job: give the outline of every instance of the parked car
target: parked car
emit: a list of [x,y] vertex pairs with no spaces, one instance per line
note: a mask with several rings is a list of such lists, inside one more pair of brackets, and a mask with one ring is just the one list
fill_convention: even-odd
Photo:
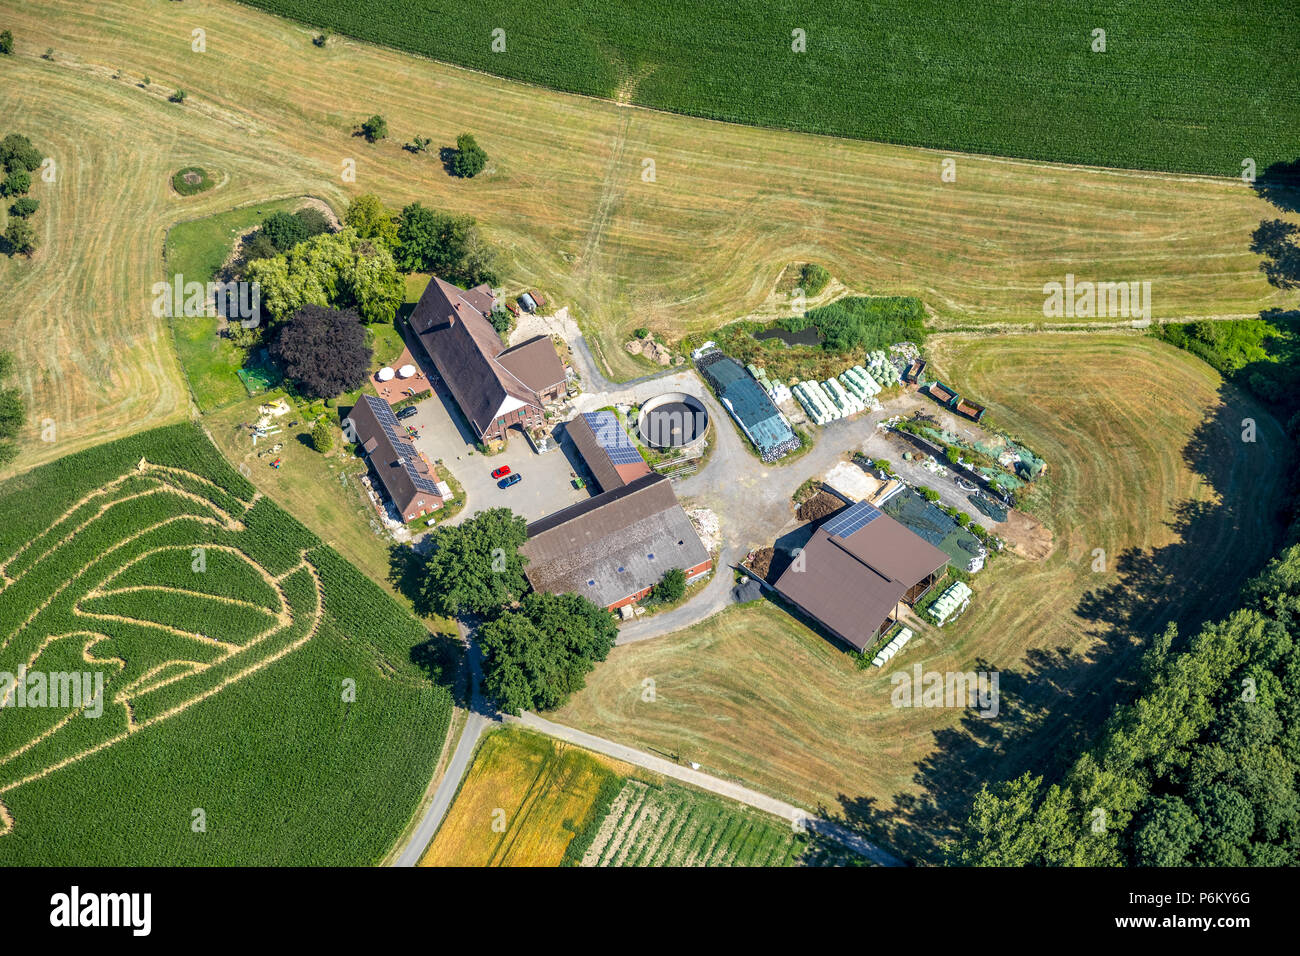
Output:
[[521,480],[521,475],[516,473],[501,479],[498,483],[499,488],[505,489],[517,483]]
[[509,466],[502,466],[492,471],[491,476],[494,479],[498,479],[510,474],[511,470]]
[[399,419],[405,419],[417,414],[418,409],[415,405],[411,405],[404,408],[399,411],[396,416]]

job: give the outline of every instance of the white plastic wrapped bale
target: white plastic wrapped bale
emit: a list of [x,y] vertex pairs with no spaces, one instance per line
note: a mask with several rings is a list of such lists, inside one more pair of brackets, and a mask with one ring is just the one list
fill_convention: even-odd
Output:
[[882,667],[887,660],[883,655],[878,653],[874,659],[873,659],[872,663],[876,668]]
[[807,383],[799,382],[793,388],[793,393],[815,424],[824,426],[828,420],[819,403],[813,396]]

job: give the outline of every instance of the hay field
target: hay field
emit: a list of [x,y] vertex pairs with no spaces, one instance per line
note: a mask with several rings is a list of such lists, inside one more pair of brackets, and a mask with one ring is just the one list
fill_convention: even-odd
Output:
[[[15,351],[34,422],[53,418],[59,441],[33,447],[22,468],[99,440],[185,415],[188,402],[164,323],[149,314],[150,286],[163,277],[162,240],[169,225],[248,203],[312,194],[342,209],[351,194],[373,190],[395,206],[412,200],[477,216],[504,254],[503,272],[511,286],[535,285],[568,302],[616,377],[638,372],[619,346],[641,324],[677,337],[765,307],[780,271],[791,261],[816,260],[856,291],[918,295],[942,325],[1041,321],[1042,284],[1070,272],[1103,280],[1151,279],[1155,318],[1250,314],[1291,301],[1267,285],[1248,247],[1250,232],[1271,210],[1238,181],[1065,167],[984,157],[957,157],[958,183],[939,182],[941,153],[712,123],[536,89],[338,38],[318,50],[310,29],[222,0],[117,0],[96,4],[2,0],[0,14],[17,39],[0,92],[0,112],[58,161],[58,182],[36,185],[40,249],[33,260],[0,260],[0,283],[15,306],[0,317],[0,344]],[[468,129],[492,156],[488,171],[470,183],[449,179],[435,157],[409,155],[399,144],[419,134],[445,145]],[[178,197],[168,183],[174,170],[195,163],[211,172],[219,185],[194,197]],[[391,138],[373,146],[351,136],[352,126],[375,111],[387,116]],[[194,29],[205,30],[206,53],[190,50]],[[356,182],[341,180],[344,160],[356,161]],[[175,87],[189,94],[183,106],[165,101]],[[646,159],[654,161],[654,182],[642,180]]]
[[[858,671],[847,655],[766,601],[730,609],[701,625],[660,639],[618,647],[554,720],[629,744],[663,751],[811,808],[821,805],[910,856],[928,860],[952,825],[964,819],[970,798],[981,782],[1030,770],[1049,773],[1078,733],[1091,731],[1111,705],[1142,645],[1172,619],[1190,625],[1229,606],[1237,586],[1276,549],[1288,445],[1276,423],[1200,361],[1151,339],[1098,335],[942,336],[932,343],[937,365],[956,386],[990,398],[989,415],[1048,459],[1048,484],[1033,506],[1054,533],[1054,551],[1041,563],[1001,557],[975,579],[973,606],[952,625],[921,631],[886,672]],[[955,710],[892,707],[890,674],[918,665],[937,671],[998,670],[1002,713],[994,720]],[[1241,442],[1241,421],[1248,416],[1258,419],[1258,442]],[[639,689],[646,677],[656,680],[657,701],[643,703]],[[1105,571],[1092,571],[1096,547],[1106,550]]]
[[633,768],[549,738],[507,726],[484,737],[447,817],[421,860],[420,866],[559,866],[573,837],[581,830],[606,781],[616,781]]

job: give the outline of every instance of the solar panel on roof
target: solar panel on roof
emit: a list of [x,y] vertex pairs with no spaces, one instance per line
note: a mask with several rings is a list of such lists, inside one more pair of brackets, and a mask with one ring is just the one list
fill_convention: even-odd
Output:
[[598,444],[608,455],[612,464],[617,465],[633,464],[644,461],[635,445],[613,414],[606,410],[592,413],[583,413],[583,417],[592,430]]
[[825,526],[828,535],[843,537],[848,537],[881,515],[880,510],[867,502],[859,502],[852,505],[842,513],[831,520]]

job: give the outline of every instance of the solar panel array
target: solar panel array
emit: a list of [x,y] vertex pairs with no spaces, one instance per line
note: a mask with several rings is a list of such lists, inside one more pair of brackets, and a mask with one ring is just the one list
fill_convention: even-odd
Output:
[[632,440],[623,429],[613,414],[607,410],[591,413],[583,413],[583,417],[592,430],[600,447],[606,452],[614,465],[636,464],[644,460]]
[[425,475],[419,473],[413,459],[402,454],[403,450],[407,447],[406,440],[402,427],[387,402],[367,395],[363,397],[373,412],[394,448],[398,451],[399,457],[408,475],[417,489],[438,495],[438,484]]
[[871,504],[864,502],[859,502],[852,505],[839,515],[835,517],[824,526],[829,535],[843,537],[848,537],[881,515],[881,511]]

